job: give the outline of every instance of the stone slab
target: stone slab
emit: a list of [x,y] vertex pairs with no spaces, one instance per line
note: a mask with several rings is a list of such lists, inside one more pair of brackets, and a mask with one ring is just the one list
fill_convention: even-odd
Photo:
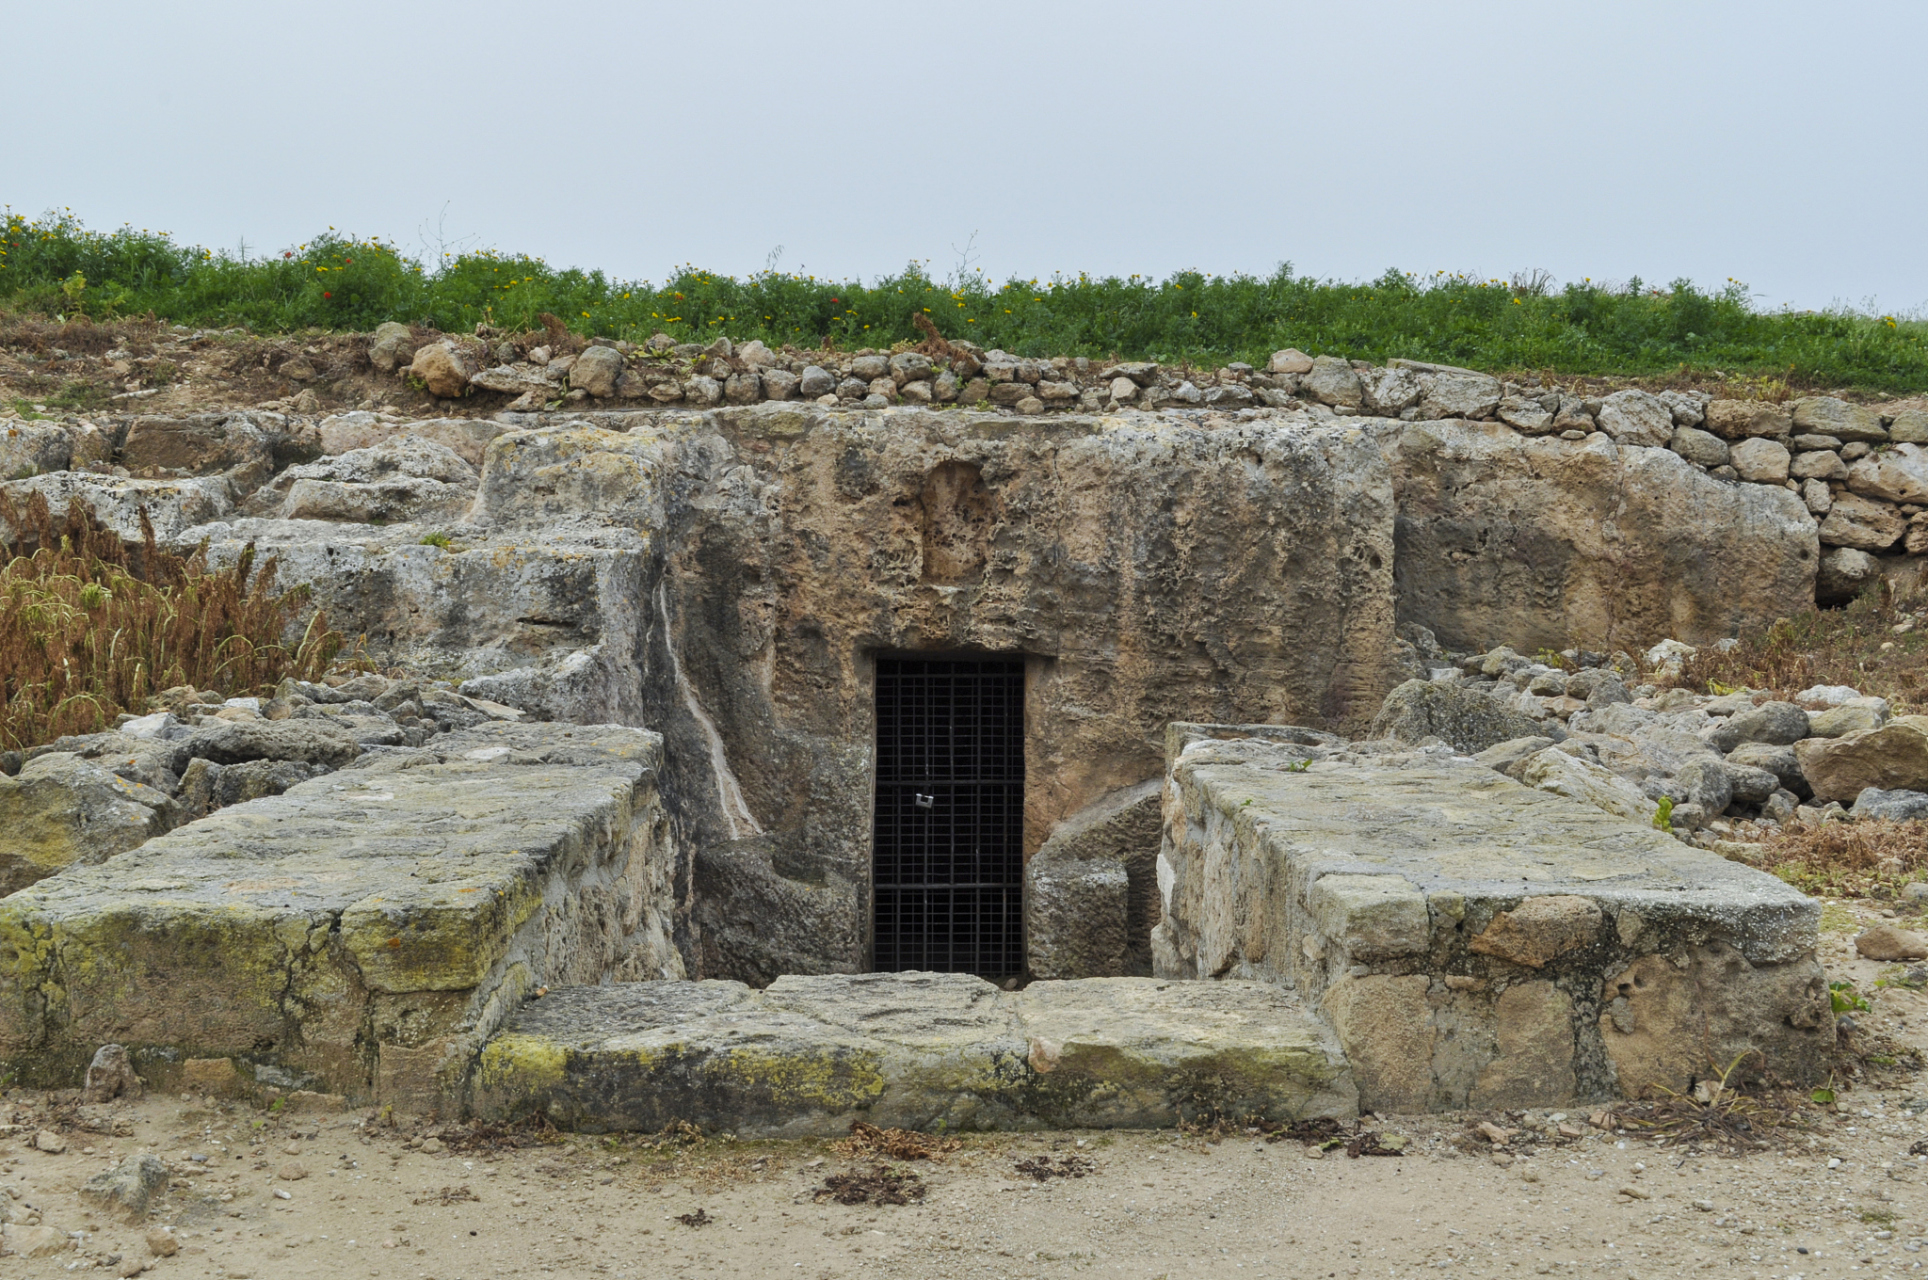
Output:
[[483,1050],[469,1099],[475,1113],[500,1118],[540,1112],[560,1127],[588,1131],[657,1130],[678,1119],[745,1137],[843,1136],[854,1120],[933,1131],[1082,1127],[1154,1127],[1214,1116],[1281,1118],[1356,1115],[1357,1093],[1332,1033],[1279,986],[1262,983],[1193,984],[1134,977],[1037,983],[1011,993],[965,974],[912,973],[782,977],[761,992],[732,981],[631,983],[556,990],[526,1005]]
[[430,748],[375,751],[351,766],[269,797],[229,807],[97,866],[74,866],[0,901],[0,1067],[27,1084],[76,1085],[98,1045],[125,1044],[143,1075],[165,1088],[187,1060],[231,1060],[234,1072],[257,1081],[401,1101],[427,1100],[530,988],[543,984],[682,975],[669,935],[673,898],[668,826],[656,789],[662,740],[649,731],[606,726],[492,724],[438,738]]
[[1488,1105],[1553,1105],[1660,1085],[1680,1089],[1753,1049],[1750,1071],[1801,1081],[1821,1072],[1834,1035],[1823,975],[1814,955],[1819,905],[1777,879],[1562,796],[1526,787],[1444,750],[1378,753],[1265,740],[1240,727],[1232,741],[1196,726],[1173,726],[1160,876],[1165,916],[1153,939],[1160,977],[1260,977],[1290,985],[1331,1018],[1359,1078],[1363,1107],[1405,1111]]

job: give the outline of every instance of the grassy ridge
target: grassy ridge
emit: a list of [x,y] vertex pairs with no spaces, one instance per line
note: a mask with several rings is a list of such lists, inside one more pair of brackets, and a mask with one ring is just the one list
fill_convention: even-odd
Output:
[[1652,289],[1637,279],[1613,290],[1585,283],[1556,290],[1444,274],[1425,279],[1394,271],[1361,285],[1313,280],[1283,267],[1269,276],[1177,274],[1167,279],[1063,277],[995,282],[978,275],[942,283],[915,268],[862,285],[769,271],[742,280],[688,268],[661,285],[551,267],[537,258],[486,251],[452,255],[431,267],[383,243],[334,233],[267,257],[242,257],[176,243],[163,232],[91,232],[68,214],[33,220],[8,213],[0,243],[0,304],[15,310],[102,316],[146,313],[193,326],[244,325],[260,333],[317,328],[361,332],[393,319],[458,333],[483,323],[514,330],[534,329],[545,311],[587,335],[640,339],[660,330],[686,341],[716,336],[813,347],[828,339],[845,348],[919,340],[911,316],[923,310],[945,334],[1020,354],[1258,363],[1283,346],[1380,362],[1400,356],[1489,369],[1632,377],[1721,376],[1892,393],[1928,391],[1928,324],[1845,312],[1759,312],[1738,282],[1710,294],[1683,280]]

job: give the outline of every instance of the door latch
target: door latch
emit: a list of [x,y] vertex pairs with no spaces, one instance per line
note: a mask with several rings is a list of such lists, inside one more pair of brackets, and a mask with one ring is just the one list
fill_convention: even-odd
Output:
[[916,807],[927,809],[933,808],[935,799],[934,795],[927,795],[919,793],[913,793]]

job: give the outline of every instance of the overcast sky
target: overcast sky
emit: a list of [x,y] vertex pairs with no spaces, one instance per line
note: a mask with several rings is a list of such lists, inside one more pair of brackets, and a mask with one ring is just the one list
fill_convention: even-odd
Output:
[[1748,281],[1761,304],[1928,310],[1928,5],[1919,0],[1794,4],[1771,0],[1522,2],[1224,0],[723,4],[215,0],[133,3],[8,4],[7,125],[0,157],[0,200],[27,214],[65,205],[97,229],[129,222],[209,245],[277,250],[331,226],[403,242],[521,251],[627,278],[660,279],[681,262],[741,275],[771,261],[823,276],[873,278],[916,258],[947,275],[976,236],[973,263],[992,274],[1266,272],[1287,260],[1302,274],[1360,280],[1392,268],[1499,275],[1542,267],[1559,279]]

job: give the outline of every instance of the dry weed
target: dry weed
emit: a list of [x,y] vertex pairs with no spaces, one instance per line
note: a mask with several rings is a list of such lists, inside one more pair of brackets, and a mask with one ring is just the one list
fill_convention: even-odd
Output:
[[829,1175],[823,1184],[812,1193],[815,1200],[831,1198],[840,1204],[904,1205],[925,1199],[928,1189],[919,1175],[911,1171],[895,1169],[879,1164],[868,1172],[858,1171]]
[[60,522],[54,520],[43,495],[35,492],[23,512],[6,494],[0,494],[0,517],[8,525],[7,562],[0,570],[0,747],[21,748],[68,734],[90,733],[111,725],[119,713],[146,711],[148,697],[171,686],[193,685],[229,695],[263,689],[286,675],[317,680],[344,645],[317,610],[301,642],[292,652],[280,641],[286,626],[310,597],[305,587],[277,593],[273,558],[257,568],[252,545],[228,570],[209,570],[203,549],[183,558],[159,547],[143,510],[141,546],[130,549],[75,499]]
[[1919,820],[1867,819],[1785,827],[1765,841],[1755,863],[1807,892],[1838,896],[1894,896],[1902,886],[1928,869],[1928,823]]
[[1885,587],[1867,592],[1842,609],[1814,609],[1738,636],[1738,644],[1723,651],[1706,645],[1686,661],[1672,684],[1702,692],[1744,688],[1767,691],[1783,701],[1814,685],[1848,685],[1866,694],[1888,698],[1898,714],[1928,708],[1928,626],[1897,634],[1893,629],[1905,621],[1920,623],[1914,614]]
[[883,1129],[861,1121],[852,1123],[851,1137],[831,1143],[831,1149],[844,1158],[860,1159],[929,1160],[940,1162],[946,1154],[957,1151],[962,1145],[961,1141],[898,1128]]

